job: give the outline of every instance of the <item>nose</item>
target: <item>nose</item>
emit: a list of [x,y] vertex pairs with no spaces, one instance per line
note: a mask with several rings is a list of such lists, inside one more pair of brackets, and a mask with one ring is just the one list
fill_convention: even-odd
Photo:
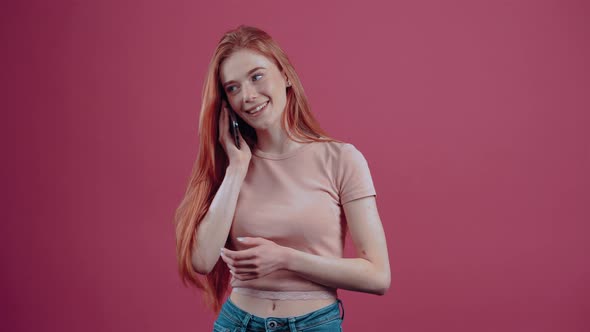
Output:
[[249,103],[255,101],[257,94],[255,87],[250,84],[244,84],[242,88],[242,92],[243,96],[242,96],[244,103]]

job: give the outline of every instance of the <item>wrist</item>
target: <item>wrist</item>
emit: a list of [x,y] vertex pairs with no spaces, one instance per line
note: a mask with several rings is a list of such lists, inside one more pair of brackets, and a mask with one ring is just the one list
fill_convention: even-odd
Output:
[[295,255],[295,250],[289,247],[283,247],[282,257],[281,262],[282,260],[282,269],[287,270],[292,270],[293,266],[293,259]]
[[235,165],[230,164],[226,169],[226,175],[235,176],[242,177],[240,178],[245,178],[245,177],[247,173],[248,167],[241,166]]

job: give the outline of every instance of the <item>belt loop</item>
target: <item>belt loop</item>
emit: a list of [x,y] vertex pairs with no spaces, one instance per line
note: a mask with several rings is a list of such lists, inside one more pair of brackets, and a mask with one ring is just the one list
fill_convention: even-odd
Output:
[[252,316],[250,313],[247,313],[244,317],[242,321],[242,325],[241,332],[247,332],[247,327]]
[[290,332],[297,332],[295,324],[295,319],[294,317],[290,317],[289,320],[289,324]]
[[338,301],[339,305],[341,308],[341,312],[342,310],[341,316],[341,320],[344,320],[344,308],[343,303],[339,298]]

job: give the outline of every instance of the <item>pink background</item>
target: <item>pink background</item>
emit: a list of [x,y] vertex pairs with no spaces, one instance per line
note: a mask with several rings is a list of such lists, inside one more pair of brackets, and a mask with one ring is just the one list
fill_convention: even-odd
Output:
[[590,327],[589,283],[590,157],[589,4],[582,1],[461,1],[360,2],[351,6],[339,1],[212,1],[205,6],[194,1],[24,1],[1,5],[2,65],[2,202],[5,215],[1,221],[0,328],[5,331],[210,331],[214,316],[203,308],[199,292],[183,287],[177,275],[172,215],[183,194],[197,151],[197,121],[205,70],[220,35],[241,23],[256,25],[268,31],[290,55],[321,124],[334,136],[357,145],[369,162],[378,194],[378,205],[387,235],[392,269],[392,287],[384,297],[343,291],[346,331],[588,331]]

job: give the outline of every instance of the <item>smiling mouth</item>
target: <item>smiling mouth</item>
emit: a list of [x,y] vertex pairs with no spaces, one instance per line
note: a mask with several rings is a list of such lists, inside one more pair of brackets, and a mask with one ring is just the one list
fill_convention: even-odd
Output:
[[269,102],[270,101],[266,101],[266,102],[253,109],[249,111],[246,111],[247,114],[253,115],[258,113],[264,109],[265,109]]

